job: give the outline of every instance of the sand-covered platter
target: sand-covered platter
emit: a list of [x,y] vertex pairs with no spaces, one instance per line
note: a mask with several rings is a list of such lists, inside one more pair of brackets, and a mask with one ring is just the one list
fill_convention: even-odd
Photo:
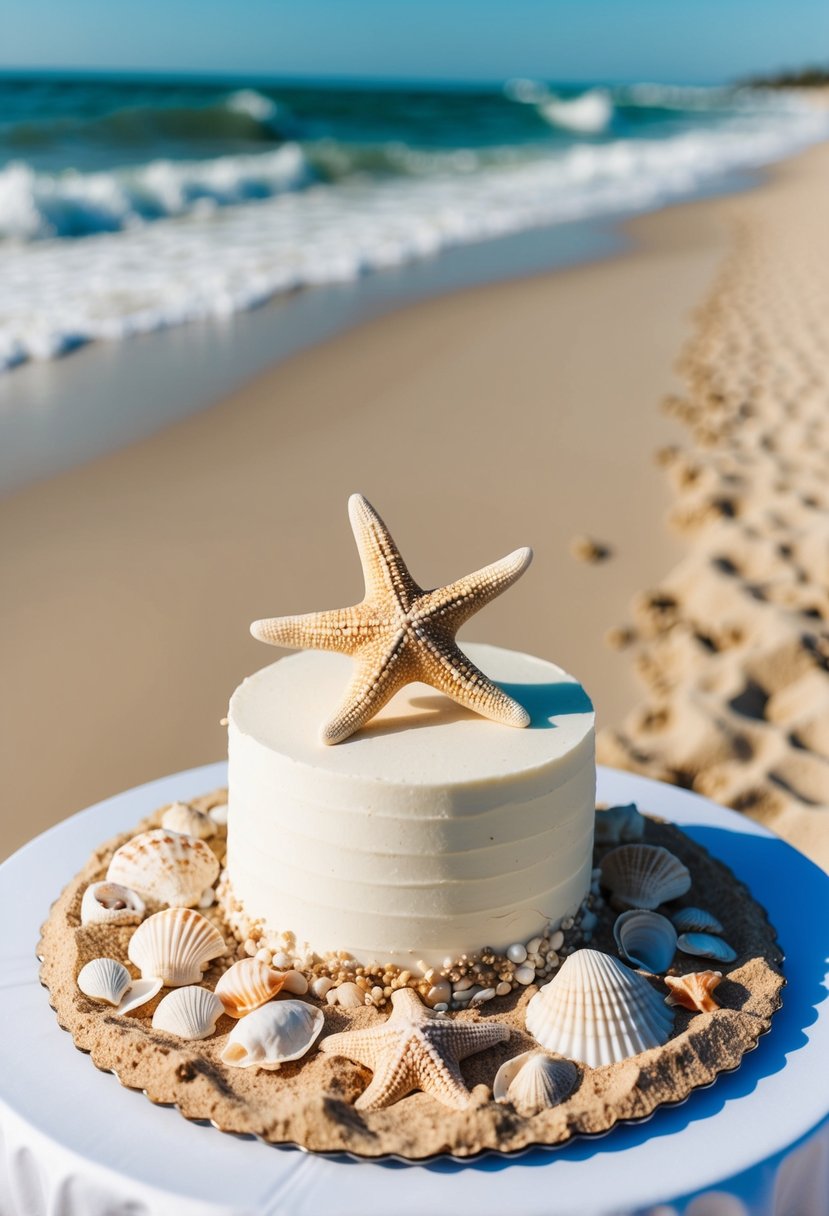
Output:
[[[646,816],[641,839],[626,845],[625,811],[600,813],[592,889],[578,916],[531,943],[516,943],[510,962],[484,954],[453,981],[399,974],[385,987],[363,969],[319,960],[302,973],[248,939],[239,942],[215,893],[225,850],[224,790],[175,808],[163,807],[129,832],[103,844],[58,897],[42,930],[40,972],[60,1024],[96,1065],[157,1103],[175,1104],[186,1118],[212,1122],[218,1129],[321,1152],[420,1160],[445,1153],[466,1159],[488,1151],[516,1153],[534,1145],[559,1146],[576,1136],[602,1134],[620,1122],[643,1119],[735,1068],[769,1028],[783,989],[782,953],[763,909],[732,873],[678,828]],[[584,1014],[571,1018],[587,984],[622,984],[642,1040],[613,1025],[610,1046],[586,1042]],[[146,869],[146,850],[179,855],[172,823],[189,831],[180,901],[200,906],[164,908],[171,877],[166,863]],[[655,885],[651,908],[622,908],[620,893],[630,881]],[[177,970],[179,941],[186,940],[187,970]],[[122,852],[110,870],[114,853],[138,835],[141,844]],[[499,984],[483,987],[494,968],[501,968]],[[634,1049],[638,1052],[608,1064],[600,1061]],[[194,891],[207,873],[208,889]]]

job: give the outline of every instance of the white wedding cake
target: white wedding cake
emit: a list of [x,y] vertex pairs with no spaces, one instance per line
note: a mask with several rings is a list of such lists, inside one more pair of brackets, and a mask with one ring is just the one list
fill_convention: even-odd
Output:
[[486,720],[421,683],[404,687],[366,727],[334,748],[319,741],[320,712],[340,699],[353,665],[348,655],[308,650],[282,659],[245,680],[232,696],[229,713],[229,794],[227,878],[231,902],[246,924],[257,924],[263,941],[289,943],[296,957],[331,956],[419,971],[449,969],[455,961],[529,940],[576,912],[590,887],[595,806],[594,713],[586,693],[572,677],[550,662],[506,649],[463,643],[465,654],[530,713],[531,725],[518,731]]

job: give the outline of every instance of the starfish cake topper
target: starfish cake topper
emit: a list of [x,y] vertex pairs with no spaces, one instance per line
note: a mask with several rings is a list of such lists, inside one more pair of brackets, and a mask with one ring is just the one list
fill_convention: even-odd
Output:
[[469,618],[513,584],[531,563],[532,550],[523,547],[498,561],[441,588],[425,591],[414,580],[382,519],[364,497],[356,493],[349,498],[349,514],[365,578],[365,596],[354,607],[254,621],[250,632],[261,641],[294,649],[324,649],[352,655],[357,666],[341,707],[323,729],[322,739],[325,744],[338,744],[366,724],[406,684],[419,681],[432,686],[462,705],[491,720],[514,727],[526,727],[531,719],[525,709],[481,672],[461,650],[454,639],[457,631]]

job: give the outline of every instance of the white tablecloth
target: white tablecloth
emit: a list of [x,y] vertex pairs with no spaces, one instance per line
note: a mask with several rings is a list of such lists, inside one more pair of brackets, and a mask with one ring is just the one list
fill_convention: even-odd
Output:
[[374,1210],[401,1216],[514,1214],[518,1216],[829,1216],[829,879],[809,861],[761,828],[701,798],[628,774],[600,770],[600,798],[630,801],[679,823],[734,870],[767,906],[787,956],[788,987],[770,1033],[733,1073],[677,1108],[659,1110],[650,1122],[616,1129],[606,1137],[508,1160],[493,1155],[467,1166],[445,1161],[425,1167],[326,1159],[221,1134],[210,1127],[189,1124],[173,1109],[156,1107],[93,1067],[58,1027],[38,978],[35,946],[49,900],[84,862],[94,846],[168,800],[196,795],[225,782],[224,765],[212,765],[132,790],[75,816],[26,846],[0,868],[0,990],[0,1216],[363,1216]]

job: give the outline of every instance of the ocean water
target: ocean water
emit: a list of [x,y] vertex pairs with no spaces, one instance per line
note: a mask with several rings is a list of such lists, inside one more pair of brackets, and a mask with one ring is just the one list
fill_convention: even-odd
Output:
[[202,318],[227,316],[301,287],[335,283],[438,254],[448,247],[593,216],[635,212],[693,194],[736,170],[752,169],[829,135],[829,113],[790,93],[642,85],[567,89],[528,79],[489,89],[317,87],[136,79],[0,76],[0,370],[59,356],[95,340],[117,340]]

